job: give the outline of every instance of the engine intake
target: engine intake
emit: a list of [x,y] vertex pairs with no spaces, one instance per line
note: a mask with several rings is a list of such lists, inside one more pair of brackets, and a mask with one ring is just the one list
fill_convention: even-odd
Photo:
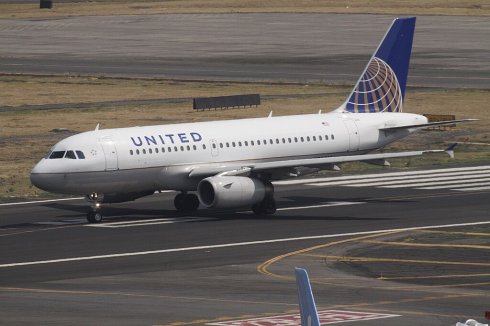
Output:
[[225,176],[221,177],[217,176],[204,179],[199,183],[197,191],[199,199],[202,205],[208,208],[235,208],[252,205],[259,203],[266,198],[272,197],[274,193],[273,185],[270,182],[246,177],[232,176]]

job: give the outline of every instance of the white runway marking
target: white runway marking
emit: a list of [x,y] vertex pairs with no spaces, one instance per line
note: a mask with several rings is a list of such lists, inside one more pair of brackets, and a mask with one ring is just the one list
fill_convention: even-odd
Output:
[[486,222],[481,222],[454,224],[431,226],[423,226],[406,228],[379,230],[347,233],[300,237],[256,241],[200,246],[147,251],[101,255],[80,257],[65,258],[49,260],[11,263],[0,264],[0,268],[26,266],[58,263],[105,259],[125,257],[132,257],[157,254],[200,250],[204,250],[255,245],[294,241],[334,238],[338,237],[357,236],[381,233],[389,232],[414,230],[421,229],[433,229],[453,227],[457,227],[490,224],[490,221]]
[[356,175],[337,177],[331,177],[308,179],[291,180],[281,181],[275,181],[274,184],[281,185],[304,184],[309,183],[320,182],[324,182],[344,180],[354,180],[370,178],[379,178],[385,176],[390,176],[392,177],[397,176],[420,175],[439,173],[445,173],[465,171],[484,170],[490,170],[490,166],[478,166],[474,167],[457,168],[437,169],[433,170],[413,171],[399,172],[377,173],[372,174]]
[[[191,222],[211,220],[215,220],[217,218],[195,217],[181,217],[177,218],[168,218],[145,220],[140,220],[128,221],[116,222],[97,224],[89,224],[85,226],[91,227],[112,228],[134,227],[139,226],[143,226],[165,224],[184,223]],[[111,217],[114,218],[120,218],[121,216],[117,217]],[[131,218],[135,218],[134,216]]]
[[[322,178],[274,182],[278,185],[301,184],[318,187],[333,186],[362,187],[397,188],[411,188],[427,190],[444,189],[457,190],[454,188],[463,189],[464,186],[465,191],[470,191],[473,183],[477,186],[487,184],[482,182],[490,181],[490,166],[477,166],[479,167],[440,169],[424,171],[393,172],[361,175],[352,175],[340,177]],[[480,187],[478,188],[473,188],[473,190],[487,190],[489,189]],[[448,186],[441,187],[444,185],[452,185]]]
[[332,202],[324,204],[310,206],[292,207],[282,208],[278,208],[277,211],[295,210],[306,209],[314,208],[327,207],[338,206],[355,205],[360,204],[364,204],[367,202]]

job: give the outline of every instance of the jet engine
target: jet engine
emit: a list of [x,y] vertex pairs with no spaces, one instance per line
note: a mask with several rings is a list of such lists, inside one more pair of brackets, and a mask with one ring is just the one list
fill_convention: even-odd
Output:
[[200,201],[202,205],[208,208],[235,208],[257,204],[268,198],[272,198],[274,190],[273,186],[270,182],[246,177],[234,176],[215,176],[204,179],[199,183],[197,192]]

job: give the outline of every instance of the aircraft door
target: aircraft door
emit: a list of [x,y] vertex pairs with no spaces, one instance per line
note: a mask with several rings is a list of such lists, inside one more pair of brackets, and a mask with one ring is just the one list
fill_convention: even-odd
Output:
[[113,141],[109,138],[104,138],[99,140],[102,146],[104,153],[106,165],[105,170],[107,171],[111,171],[118,170],[118,161],[117,152]]
[[349,136],[349,151],[357,151],[359,147],[359,143],[360,141],[358,128],[356,124],[353,120],[344,120],[344,125],[345,123]]
[[211,153],[213,157],[214,157],[218,156],[219,152],[218,148],[218,144],[216,140],[212,139],[213,140],[210,140]]

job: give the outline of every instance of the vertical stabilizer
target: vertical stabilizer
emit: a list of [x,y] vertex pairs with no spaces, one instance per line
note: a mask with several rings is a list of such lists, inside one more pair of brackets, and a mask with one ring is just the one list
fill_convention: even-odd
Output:
[[398,112],[402,112],[403,108],[403,102],[408,73],[410,59],[415,26],[416,17],[409,17],[405,18],[398,18],[394,20],[351,93],[346,101],[337,111],[357,113]]
[[298,294],[300,311],[301,321],[301,326],[320,326],[320,324],[316,307],[308,276],[308,275],[305,269],[295,268],[297,288],[298,288]]

